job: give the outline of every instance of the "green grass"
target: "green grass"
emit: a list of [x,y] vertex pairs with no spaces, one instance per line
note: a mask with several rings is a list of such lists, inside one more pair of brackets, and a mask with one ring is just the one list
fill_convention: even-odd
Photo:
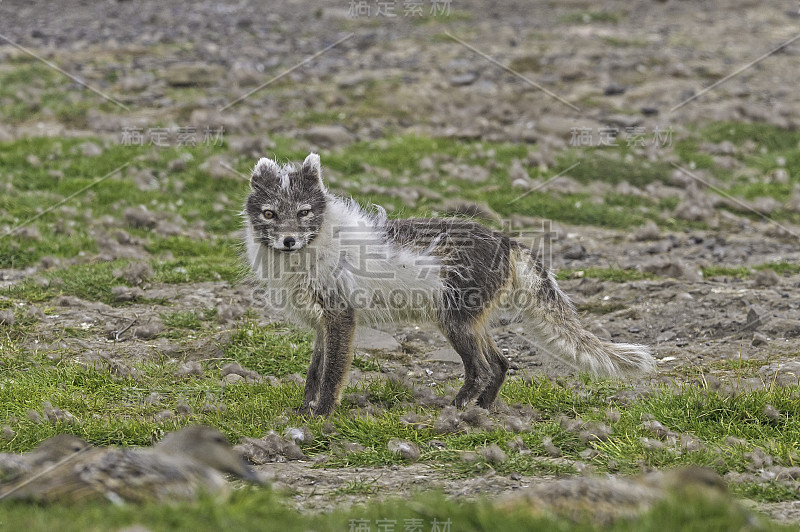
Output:
[[[98,367],[75,364],[75,345],[34,353],[29,343],[42,332],[24,308],[34,303],[52,315],[51,299],[62,294],[121,307],[111,289],[128,283],[114,274],[133,260],[145,260],[154,268],[139,304],[155,306],[166,328],[160,340],[205,336],[221,327],[213,308],[172,308],[172,302],[148,300],[149,285],[205,282],[234,283],[243,278],[238,211],[248,189],[245,179],[212,177],[198,167],[211,155],[224,155],[245,174],[254,161],[231,154],[225,147],[165,148],[106,145],[102,157],[86,158],[76,151],[85,138],[23,139],[0,146],[0,229],[34,218],[40,238],[0,237],[0,268],[26,268],[51,255],[62,263],[0,291],[0,309],[14,308],[16,324],[0,327],[0,425],[9,425],[17,436],[0,442],[0,451],[26,452],[51,434],[71,431],[98,445],[146,445],[154,432],[172,430],[189,423],[206,423],[220,428],[233,441],[242,436],[262,437],[267,431],[306,424],[316,437],[304,450],[312,458],[328,454],[327,467],[405,466],[386,446],[390,438],[405,438],[421,446],[421,461],[454,478],[488,474],[572,475],[575,467],[550,461],[545,438],[558,447],[566,460],[587,462],[598,472],[636,473],[643,467],[709,466],[720,473],[749,471],[748,452],[762,448],[780,465],[796,465],[800,439],[798,386],[728,394],[693,385],[654,386],[651,392],[627,404],[618,405],[619,421],[607,421],[604,413],[619,392],[630,391],[624,382],[587,379],[509,379],[500,392],[505,403],[534,407],[540,417],[519,435],[504,429],[498,416],[496,427],[439,435],[432,426],[441,409],[417,404],[414,389],[376,377],[345,389],[344,400],[330,420],[337,432],[322,433],[323,419],[300,418],[291,410],[302,402],[303,385],[294,376],[276,384],[222,384],[218,369],[229,361],[278,379],[306,372],[312,349],[312,335],[282,324],[261,325],[252,310],[236,323],[214,357],[202,359],[203,376],[174,377],[179,362],[156,350],[151,361],[132,364],[133,376],[119,376],[101,362]],[[418,185],[445,197],[486,203],[503,218],[516,214],[630,230],[650,219],[675,232],[703,225],[670,219],[675,199],[658,200],[611,192],[596,199],[589,191],[553,192],[546,187],[519,198],[524,191],[510,186],[509,171],[513,159],[527,160],[534,147],[510,143],[468,142],[408,135],[353,143],[322,155],[323,165],[360,202],[394,206],[391,216],[429,215],[442,201],[423,197],[409,206],[393,194],[361,193],[367,184],[398,188]],[[275,492],[244,488],[226,506],[206,501],[173,509],[152,504],[139,509],[98,506],[45,508],[15,504],[0,504],[0,522],[9,528],[104,528],[139,523],[152,528],[246,528],[268,523],[290,529],[346,529],[349,519],[418,515],[452,517],[454,530],[527,529],[539,522],[543,528],[595,530],[596,525],[500,512],[483,503],[448,502],[442,498],[380,504],[319,517],[296,514]],[[761,125],[713,124],[676,143],[677,156],[711,172],[728,191],[749,199],[764,194],[784,200],[800,176],[799,134]],[[622,145],[619,149],[567,150],[551,169],[527,168],[531,178],[545,181],[577,161],[581,163],[567,174],[581,184],[626,182],[641,188],[668,178],[671,166],[643,161]],[[743,529],[747,514],[727,504],[713,504],[700,498],[687,505],[668,500],[636,520],[617,523],[616,530],[687,529],[704,518],[704,529]],[[755,142],[757,149],[735,155],[745,164],[765,172],[773,170],[776,157],[784,157],[790,177],[787,185],[750,183],[718,167],[699,145],[725,140],[742,147]],[[667,442],[663,449],[645,446],[642,437],[655,438],[641,425],[649,416],[701,442],[703,448],[689,452]],[[171,236],[103,218],[120,219],[124,209],[141,205],[169,223],[182,218],[181,234]],[[796,488],[778,481],[732,485],[732,493],[762,501],[784,501],[796,499]],[[800,274],[800,265],[783,262],[748,266],[717,265],[703,268],[704,277],[748,277],[765,268],[787,277]],[[559,272],[559,279],[583,277],[617,283],[653,279],[654,275],[631,269],[593,267]],[[135,244],[142,257],[104,262],[94,258],[106,248],[100,233],[122,238],[122,229]],[[565,427],[561,417],[608,424],[614,430],[605,441],[589,441]],[[76,415],[78,423],[36,424],[26,416],[29,409],[40,411],[45,400]],[[506,462],[464,461],[462,456],[495,442],[509,454]],[[283,159],[301,160],[306,154],[293,139],[274,137],[274,154]],[[333,496],[379,496],[369,479],[344,484]],[[28,82],[54,84],[47,76],[37,82],[35,69],[0,78],[0,91]],[[95,341],[104,328],[72,326],[58,331],[65,339]],[[486,180],[476,185],[447,170],[456,164],[487,169]],[[127,162],[132,166],[51,211],[43,211]],[[583,311],[604,314],[626,308],[621,302],[585,304]],[[375,373],[381,370],[380,358],[356,356],[353,366]],[[189,415],[157,420],[156,414],[183,404],[192,408]],[[351,393],[364,394],[375,408],[366,413],[346,397]],[[419,430],[399,421],[410,412],[429,419]],[[343,442],[359,442],[366,450],[350,455],[335,452]],[[754,372],[755,365],[732,360],[722,371]],[[131,176],[142,169],[153,173],[152,183],[141,188]],[[511,449],[510,442],[518,435],[532,452],[525,455]],[[767,418],[762,411],[767,402],[782,412],[779,420]],[[80,122],[84,108],[80,105],[60,118]],[[168,163],[182,156],[188,159],[183,170],[168,170]],[[368,107],[378,98],[377,87],[368,87]],[[744,439],[743,447],[726,443],[728,436]],[[18,112],[14,99],[0,114]],[[779,210],[774,216],[790,220],[796,215]],[[433,169],[421,170],[420,161],[432,160]],[[39,167],[27,162],[32,153],[41,160]],[[443,450],[428,444],[435,439],[445,443]],[[311,113],[308,124],[327,117]],[[434,387],[442,394],[453,382]],[[156,392],[157,402],[144,401]]]
[[[156,531],[167,530],[263,530],[267,522],[269,529],[338,531],[355,530],[360,524],[376,531],[381,524],[402,530],[407,526],[423,526],[422,530],[455,530],[472,531],[495,530],[522,531],[532,530],[577,531],[644,531],[681,530],[703,532],[726,532],[734,530],[791,530],[790,527],[769,523],[726,498],[702,493],[678,491],[637,518],[618,520],[609,526],[592,520],[590,515],[576,516],[578,521],[548,515],[526,508],[508,510],[496,508],[487,501],[465,503],[449,500],[439,493],[428,493],[405,500],[370,502],[322,514],[299,514],[288,506],[277,493],[270,490],[245,489],[235,492],[227,504],[206,500],[192,504],[127,506],[87,505],[51,507],[46,508],[16,503],[5,504],[0,511],[4,526],[10,529],[44,530],[49,529],[90,531],[116,529],[137,525]],[[343,487],[341,492],[369,497],[369,482]]]

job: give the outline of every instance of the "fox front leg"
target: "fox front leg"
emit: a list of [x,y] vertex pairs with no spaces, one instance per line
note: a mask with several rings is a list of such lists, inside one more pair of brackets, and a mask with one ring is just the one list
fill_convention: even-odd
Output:
[[325,355],[325,327],[319,327],[316,332],[311,362],[309,367],[305,384],[304,399],[303,406],[297,409],[297,413],[302,414],[310,413],[318,402],[320,390],[321,379],[323,370]]
[[348,374],[353,357],[353,341],[356,323],[354,310],[350,308],[329,312],[324,319],[324,358],[318,399],[315,406],[311,409],[314,414],[325,416],[330,414],[338,403],[341,392]]

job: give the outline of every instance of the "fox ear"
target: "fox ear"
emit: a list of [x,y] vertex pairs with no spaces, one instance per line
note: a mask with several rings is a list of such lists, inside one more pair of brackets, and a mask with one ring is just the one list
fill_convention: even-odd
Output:
[[324,193],[325,189],[322,179],[321,174],[320,158],[318,154],[314,153],[310,153],[304,161],[301,170],[301,174],[305,182],[316,184]]
[[263,185],[279,179],[280,168],[276,162],[267,158],[260,158],[254,168],[250,181],[251,187],[254,187],[257,183]]

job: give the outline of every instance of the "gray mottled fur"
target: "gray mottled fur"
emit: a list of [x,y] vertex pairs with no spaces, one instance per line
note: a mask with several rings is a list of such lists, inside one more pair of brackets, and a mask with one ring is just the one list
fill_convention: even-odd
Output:
[[[335,408],[352,361],[353,335],[357,322],[420,320],[435,321],[464,361],[465,381],[455,400],[460,408],[475,400],[482,407],[489,407],[496,398],[509,366],[487,330],[496,313],[510,314],[528,325],[528,331],[544,353],[597,374],[616,375],[653,370],[654,362],[645,346],[604,342],[580,326],[576,311],[551,274],[529,250],[507,236],[470,221],[455,219],[387,219],[384,212],[370,214],[353,202],[329,194],[322,183],[319,156],[311,153],[299,168],[260,158],[252,174],[251,191],[244,209],[248,261],[259,281],[283,294],[287,317],[315,329],[316,337],[301,411],[327,416]],[[347,242],[347,233],[357,234],[355,244]],[[368,262],[370,268],[358,268]]]

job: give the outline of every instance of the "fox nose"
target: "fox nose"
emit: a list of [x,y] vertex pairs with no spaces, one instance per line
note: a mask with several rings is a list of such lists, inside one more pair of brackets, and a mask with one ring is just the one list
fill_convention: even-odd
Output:
[[284,247],[288,249],[292,248],[296,241],[295,238],[291,237],[286,237],[283,242]]

